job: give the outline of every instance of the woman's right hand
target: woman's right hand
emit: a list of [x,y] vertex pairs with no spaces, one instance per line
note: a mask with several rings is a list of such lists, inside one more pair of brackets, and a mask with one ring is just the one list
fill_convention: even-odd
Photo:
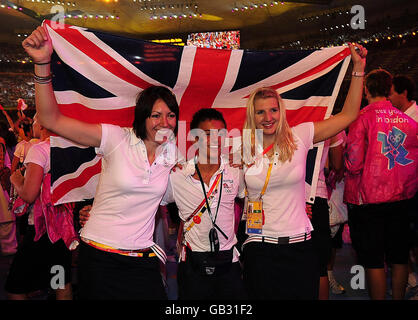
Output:
[[89,213],[92,207],[91,205],[86,205],[88,206],[84,206],[79,212],[79,220],[81,227],[84,227],[85,223],[89,220],[90,215]]
[[53,51],[51,38],[49,36],[47,30],[42,26],[40,26],[32,32],[31,35],[26,38],[22,43],[23,48],[24,48],[28,55],[32,58],[35,63],[45,63],[50,62],[51,56]]

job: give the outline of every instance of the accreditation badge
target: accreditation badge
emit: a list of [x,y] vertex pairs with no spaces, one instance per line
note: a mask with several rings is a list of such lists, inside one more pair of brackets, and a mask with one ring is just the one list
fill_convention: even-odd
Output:
[[263,205],[262,200],[257,200],[259,201],[248,201],[246,213],[247,217],[246,224],[247,234],[262,234],[263,218]]

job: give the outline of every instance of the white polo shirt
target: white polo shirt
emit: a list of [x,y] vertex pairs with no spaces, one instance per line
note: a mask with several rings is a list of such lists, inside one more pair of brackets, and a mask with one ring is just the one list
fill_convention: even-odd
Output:
[[161,153],[157,156],[153,164],[149,165],[146,147],[143,141],[136,137],[132,129],[118,127],[114,125],[102,124],[102,135],[100,148],[96,148],[96,153],[102,156],[102,169],[90,217],[81,232],[82,237],[120,249],[141,249],[154,245],[153,236],[156,212],[167,187],[168,179],[171,169],[175,163],[176,149],[175,144],[167,143],[159,147]]
[[406,114],[417,122],[418,122],[418,107],[415,101],[414,100],[410,107],[405,111],[405,115]]
[[[244,182],[241,169],[230,167],[226,161],[222,160],[219,168],[211,178],[209,186],[205,184],[206,194],[214,182],[218,174],[223,172],[223,180],[221,200],[217,217],[215,222],[219,227],[227,236],[228,240],[218,231],[218,236],[220,244],[220,250],[230,250],[237,241],[234,230],[235,215],[234,212],[234,199],[237,197],[243,198],[245,194]],[[200,180],[192,178],[195,173],[194,158],[185,164],[182,170],[177,170],[171,173],[166,195],[164,196],[163,205],[175,201],[179,211],[180,218],[184,221],[190,216],[204,199],[204,196]],[[200,252],[210,252],[209,232],[212,227],[212,223],[207,210],[201,215],[201,222],[193,226],[185,235],[185,239],[193,251]],[[215,217],[220,193],[220,186],[217,187],[218,191],[212,193],[214,199],[209,201],[213,218]],[[192,219],[184,224],[185,231],[193,221]]]
[[33,163],[38,165],[42,167],[44,172],[44,175],[48,173],[50,170],[50,142],[49,137],[48,139],[32,145],[31,146],[28,151],[24,161],[24,165],[26,166],[30,163]]
[[[312,122],[301,124],[292,128],[293,136],[297,145],[297,149],[294,153],[291,162],[287,161],[284,163],[278,160],[278,153],[274,154],[272,171],[266,191],[263,197],[263,206],[265,217],[265,223],[262,229],[262,236],[279,237],[287,237],[309,232],[313,230],[312,225],[306,213],[305,196],[305,184],[306,162],[308,150],[313,147],[314,126]],[[264,185],[269,165],[269,160],[266,155],[262,159],[249,168],[244,167],[245,180],[250,201],[258,199]],[[261,154],[263,150],[257,150]]]

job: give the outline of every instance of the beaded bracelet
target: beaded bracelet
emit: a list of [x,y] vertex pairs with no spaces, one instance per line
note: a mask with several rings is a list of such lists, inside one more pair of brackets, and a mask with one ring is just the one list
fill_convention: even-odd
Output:
[[40,84],[47,84],[51,82],[52,80],[52,73],[48,75],[49,76],[43,77],[39,76],[35,74],[34,75],[34,82]]
[[359,77],[364,77],[365,76],[365,72],[352,72],[352,76]]

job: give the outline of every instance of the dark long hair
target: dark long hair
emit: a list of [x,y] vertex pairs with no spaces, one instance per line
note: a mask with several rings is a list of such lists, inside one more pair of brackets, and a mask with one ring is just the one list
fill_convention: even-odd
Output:
[[[177,121],[179,117],[179,107],[175,96],[170,90],[165,87],[159,86],[151,86],[139,93],[135,109],[135,115],[133,123],[133,130],[136,136],[144,140],[146,137],[146,129],[145,122],[151,115],[154,104],[159,99],[163,100],[167,105],[171,112],[175,113]],[[174,130],[174,134],[177,135],[178,126],[176,126]]]

